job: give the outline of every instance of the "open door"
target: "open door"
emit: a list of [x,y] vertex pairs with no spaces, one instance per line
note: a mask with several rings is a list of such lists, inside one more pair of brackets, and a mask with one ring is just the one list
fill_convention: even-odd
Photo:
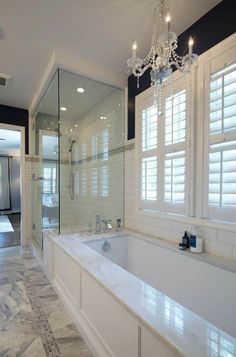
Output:
[[54,131],[39,129],[38,136],[38,154],[33,164],[32,171],[32,235],[35,242],[43,249],[42,232],[43,229],[52,228],[59,228],[59,171],[58,148],[58,134]]

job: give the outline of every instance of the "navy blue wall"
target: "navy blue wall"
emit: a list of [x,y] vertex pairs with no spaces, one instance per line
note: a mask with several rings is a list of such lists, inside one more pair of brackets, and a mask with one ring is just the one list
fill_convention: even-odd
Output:
[[29,134],[28,130],[29,116],[28,110],[26,110],[18,108],[8,106],[0,105],[0,123],[8,124],[13,125],[25,127],[25,153],[28,154],[29,152]]
[[[190,34],[194,39],[194,52],[199,55],[231,35],[236,31],[236,0],[224,0],[202,17],[182,34],[178,38],[178,53],[182,55],[186,54],[188,50],[188,41]],[[135,138],[135,96],[147,89],[150,85],[150,77],[148,69],[140,79],[139,88],[137,88],[136,79],[133,75],[129,76],[128,81],[128,140]]]

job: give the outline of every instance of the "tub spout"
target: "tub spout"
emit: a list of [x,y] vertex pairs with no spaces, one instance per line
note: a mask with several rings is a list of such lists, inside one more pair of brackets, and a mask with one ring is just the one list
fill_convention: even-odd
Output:
[[106,233],[110,230],[112,229],[112,222],[111,224],[112,220],[111,219],[107,220],[103,219],[102,222],[103,222],[105,226],[105,230],[104,233]]

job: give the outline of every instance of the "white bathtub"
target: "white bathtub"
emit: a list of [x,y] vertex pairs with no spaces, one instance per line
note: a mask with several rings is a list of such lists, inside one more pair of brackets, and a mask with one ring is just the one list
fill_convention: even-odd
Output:
[[[70,234],[52,237],[44,237],[44,251],[43,260],[45,271],[68,311],[96,357],[217,357],[236,357],[236,331],[235,327],[236,315],[236,266],[232,263],[205,255],[195,256],[187,252],[179,252],[176,246],[142,236],[138,237],[121,234],[117,237],[111,238],[93,237],[88,239],[88,235]],[[111,248],[106,252],[101,248],[106,239]],[[203,262],[204,258],[209,263]],[[218,264],[221,268],[213,265]]]
[[[86,242],[86,245],[145,282],[185,307],[221,329],[236,339],[236,273],[213,265],[214,260],[210,264],[200,260],[199,258],[188,252],[173,251],[173,249],[164,248],[157,244],[151,241],[129,236],[122,236],[114,238],[103,239]],[[105,240],[109,243],[110,249],[106,252],[102,248]],[[181,326],[181,316],[178,317]]]

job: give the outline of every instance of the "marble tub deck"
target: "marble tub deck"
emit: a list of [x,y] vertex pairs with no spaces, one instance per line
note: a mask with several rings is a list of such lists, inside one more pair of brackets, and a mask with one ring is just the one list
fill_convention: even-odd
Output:
[[25,356],[34,357],[48,356],[53,357],[62,356],[71,357],[75,356],[82,357],[93,357],[81,336],[63,307],[60,301],[36,260],[28,248],[13,247],[0,250],[0,357],[16,357]]

